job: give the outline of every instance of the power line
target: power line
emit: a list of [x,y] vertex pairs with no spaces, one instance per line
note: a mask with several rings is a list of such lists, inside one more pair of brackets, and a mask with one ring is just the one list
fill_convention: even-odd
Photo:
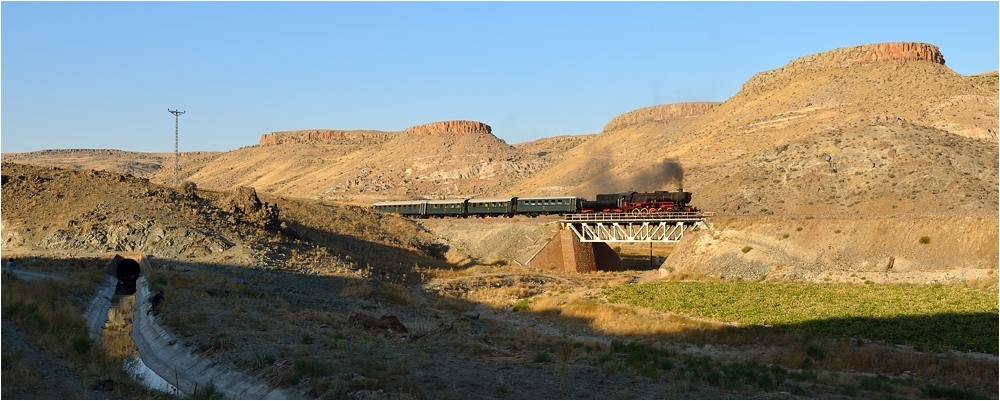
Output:
[[178,146],[178,120],[179,116],[186,113],[186,111],[170,110],[168,107],[168,111],[175,116],[175,160],[173,172],[173,185],[176,186],[178,185],[179,157]]

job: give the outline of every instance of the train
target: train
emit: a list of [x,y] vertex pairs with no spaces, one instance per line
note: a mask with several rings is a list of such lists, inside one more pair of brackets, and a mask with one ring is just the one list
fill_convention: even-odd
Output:
[[541,215],[560,214],[610,213],[649,214],[688,212],[698,212],[697,208],[690,205],[692,193],[681,191],[656,191],[654,192],[626,192],[610,194],[598,194],[592,202],[579,196],[461,198],[455,199],[386,201],[373,203],[373,209],[378,212],[425,218],[436,217],[512,217],[518,215],[533,217]]

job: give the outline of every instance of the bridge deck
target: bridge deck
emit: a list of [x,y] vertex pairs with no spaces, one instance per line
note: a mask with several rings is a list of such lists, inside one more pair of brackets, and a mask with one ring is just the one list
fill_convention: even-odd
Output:
[[572,230],[577,235],[581,242],[656,242],[675,243],[680,241],[685,233],[700,226],[710,228],[705,218],[714,215],[714,213],[698,212],[678,213],[635,214],[613,213],[595,213],[564,215],[561,223]]

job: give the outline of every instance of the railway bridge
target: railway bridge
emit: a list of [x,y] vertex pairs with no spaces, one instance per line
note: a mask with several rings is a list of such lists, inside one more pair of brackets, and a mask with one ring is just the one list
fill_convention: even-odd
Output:
[[570,229],[579,238],[580,242],[643,242],[676,243],[680,241],[686,232],[704,227],[711,230],[705,217],[711,217],[715,213],[707,212],[670,212],[668,213],[646,213],[642,214],[620,213],[591,213],[563,215],[561,223],[564,227]]

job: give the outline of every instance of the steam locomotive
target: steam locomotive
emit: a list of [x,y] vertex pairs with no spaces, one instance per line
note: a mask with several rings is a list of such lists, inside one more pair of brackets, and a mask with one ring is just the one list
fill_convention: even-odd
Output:
[[628,192],[609,194],[598,194],[593,202],[577,196],[545,197],[504,197],[427,200],[386,201],[373,203],[373,209],[378,212],[421,217],[512,217],[516,215],[535,216],[553,214],[608,213],[649,214],[688,212],[698,212],[696,208],[690,205],[691,193],[682,191],[657,191],[653,192]]

